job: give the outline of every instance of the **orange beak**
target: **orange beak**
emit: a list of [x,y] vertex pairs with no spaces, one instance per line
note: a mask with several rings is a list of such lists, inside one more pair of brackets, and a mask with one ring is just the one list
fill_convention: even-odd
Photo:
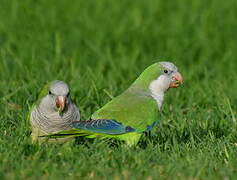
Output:
[[60,112],[62,112],[64,110],[66,102],[66,97],[64,96],[58,96],[56,99],[56,105]]
[[171,82],[169,87],[172,88],[176,88],[181,84],[183,84],[183,80],[182,75],[178,72],[177,72],[173,74],[172,78],[172,82]]

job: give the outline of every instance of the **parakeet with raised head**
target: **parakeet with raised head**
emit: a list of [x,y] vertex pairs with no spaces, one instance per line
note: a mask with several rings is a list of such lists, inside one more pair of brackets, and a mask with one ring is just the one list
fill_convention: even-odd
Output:
[[90,120],[73,122],[73,129],[59,132],[59,133],[49,135],[48,138],[72,136],[83,136],[89,138],[93,138],[97,137],[104,138],[113,138],[125,141],[130,146],[137,144],[142,134],[145,132],[151,131],[157,124],[159,120],[158,115],[160,109],[161,109],[164,99],[165,92],[170,88],[175,88],[183,83],[183,79],[176,66],[170,62],[158,62],[148,67],[125,92],[113,99],[92,115]]
[[70,91],[68,85],[62,81],[56,80],[47,84],[42,90],[39,95],[38,99],[31,109],[30,114],[30,122],[32,130],[32,140],[35,141],[39,140],[38,137],[44,135],[55,133],[59,131],[65,130],[73,128],[72,123],[80,120],[80,115],[78,107],[72,102],[70,95]]

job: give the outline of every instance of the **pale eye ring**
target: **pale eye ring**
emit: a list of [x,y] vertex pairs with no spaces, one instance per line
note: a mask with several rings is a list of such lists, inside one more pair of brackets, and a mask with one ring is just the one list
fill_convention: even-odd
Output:
[[168,70],[165,69],[164,72],[166,75],[168,72]]

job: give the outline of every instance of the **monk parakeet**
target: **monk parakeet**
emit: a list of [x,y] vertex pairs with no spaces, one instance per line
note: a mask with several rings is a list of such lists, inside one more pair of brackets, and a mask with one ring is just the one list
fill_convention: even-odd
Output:
[[79,111],[77,107],[73,102],[70,97],[70,93],[68,85],[65,82],[56,80],[46,85],[42,90],[39,95],[37,102],[33,106],[30,112],[30,121],[32,129],[32,140],[37,141],[39,136],[58,132],[59,131],[70,129],[72,128],[72,121],[80,121],[80,115]]
[[113,99],[92,115],[90,120],[73,122],[73,129],[59,132],[59,133],[49,135],[48,138],[64,137],[69,136],[83,136],[89,138],[93,138],[97,137],[104,138],[113,138],[124,141],[131,146],[137,144],[142,134],[153,129],[159,120],[158,115],[160,109],[163,103],[165,92],[170,88],[175,88],[184,82],[181,75],[178,71],[178,69],[172,62],[160,62],[152,65],[147,68],[126,91]]

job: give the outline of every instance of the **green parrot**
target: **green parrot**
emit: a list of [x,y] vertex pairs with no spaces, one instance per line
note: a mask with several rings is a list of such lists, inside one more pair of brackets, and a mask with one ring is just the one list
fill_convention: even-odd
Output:
[[158,118],[159,112],[162,106],[165,92],[170,88],[175,88],[183,83],[183,79],[176,66],[170,62],[158,62],[148,67],[125,92],[111,100],[111,101],[98,110],[92,115],[90,120],[72,122],[73,128],[70,130],[62,131],[48,136],[46,137],[51,138],[83,136],[87,138],[112,138],[124,141],[127,145],[132,146],[137,144],[142,134],[150,131],[156,126],[159,120]]
[[46,84],[40,93],[37,101],[32,107],[30,111],[30,122],[32,130],[32,134],[31,134],[33,142],[40,140],[44,138],[38,139],[39,136],[55,133],[59,131],[65,130],[73,128],[71,122],[80,120],[80,113],[78,108],[73,102],[70,97],[70,93],[68,85],[62,81],[56,80],[52,82],[47,84]]

